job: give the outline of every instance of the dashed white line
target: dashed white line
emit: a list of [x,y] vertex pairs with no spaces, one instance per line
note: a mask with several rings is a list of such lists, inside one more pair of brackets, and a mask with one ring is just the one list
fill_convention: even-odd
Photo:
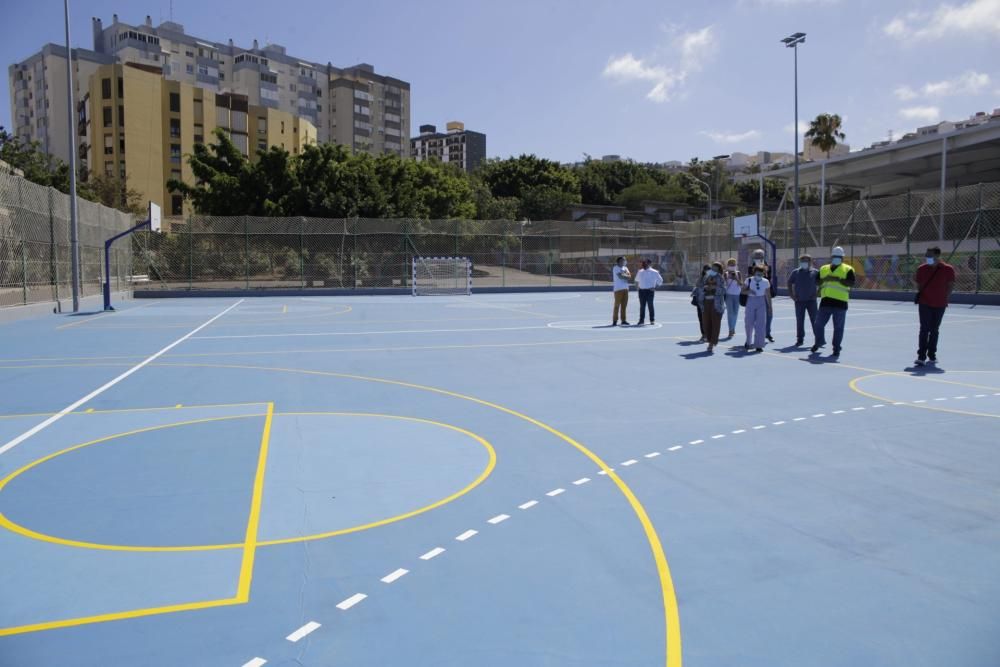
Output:
[[746,429],[736,429],[738,430],[733,430],[731,433],[735,435],[736,434],[741,434],[746,432]]
[[690,445],[699,445],[704,443],[704,440],[698,439],[699,440],[694,440],[689,442]]
[[565,489],[561,488],[556,489],[546,493],[546,495],[550,497],[554,497],[559,495],[565,492]]
[[939,398],[935,398],[934,401],[944,401],[949,400],[945,397],[941,397]]
[[785,424],[786,422],[782,420],[783,421],[780,421],[772,422],[772,425],[776,426]]
[[314,621],[310,621],[286,637],[286,640],[293,642],[297,642],[317,629],[322,625]]
[[766,428],[766,425],[756,425],[751,428],[754,430],[760,430]]
[[446,549],[439,547],[437,547],[419,557],[422,560],[428,561],[443,553]]
[[357,593],[341,602],[336,605],[337,608],[346,611],[368,597],[366,595],[361,593]]
[[517,506],[522,510],[526,510],[531,508],[538,504],[538,501],[532,500]]
[[655,452],[651,452],[644,455],[645,458],[654,458],[658,456],[660,456],[660,452],[656,451]]
[[726,437],[725,434],[717,434],[710,437],[713,439],[721,439]]
[[676,451],[682,449],[682,446],[678,445],[679,446],[674,446],[669,448],[668,451]]
[[400,578],[406,575],[409,571],[403,568],[400,568],[380,579],[383,583],[390,584],[394,582]]
[[996,392],[992,395],[996,396],[1000,396],[1000,392]]
[[913,403],[918,404],[925,403],[928,401],[925,399],[921,399],[919,400],[914,400]]
[[634,459],[629,459],[629,460],[622,462],[621,465],[625,467],[633,465],[637,463],[638,461]]
[[958,396],[954,397],[954,400],[966,400],[967,398],[967,396]]
[[456,536],[455,540],[464,542],[478,533],[478,531],[470,529],[457,536]]
[[856,407],[852,408],[852,411],[863,411],[867,408],[861,407]]
[[591,479],[586,477],[584,477],[573,482],[574,485],[579,486],[587,483],[591,481]]
[[837,415],[841,414],[843,414],[846,412],[843,410],[836,410],[831,413]]
[[826,416],[825,413],[820,413],[812,415],[812,418],[821,418]]
[[872,406],[872,407],[876,409],[886,407],[884,404],[876,404]]
[[796,417],[798,418],[794,418],[793,421],[797,422],[806,420],[808,418],[802,417]]
[[985,394],[977,394],[976,393],[975,398],[982,398],[988,396]]
[[243,664],[242,667],[261,667],[267,663],[267,660],[262,658],[256,657],[251,660]]
[[506,514],[502,514],[489,518],[488,523],[495,525],[507,520],[511,517]]

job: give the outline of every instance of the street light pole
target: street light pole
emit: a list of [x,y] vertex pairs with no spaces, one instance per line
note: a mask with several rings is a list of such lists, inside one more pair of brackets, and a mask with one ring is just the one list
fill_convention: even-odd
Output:
[[797,65],[797,46],[805,41],[805,33],[798,32],[782,40],[787,48],[792,48],[794,53],[794,124],[793,128],[794,134],[794,179],[793,202],[794,208],[793,259],[797,260],[799,254],[800,226],[799,197],[799,154],[798,131],[798,88]]
[[77,147],[76,142],[74,92],[73,87],[73,64],[71,46],[68,0],[64,0],[65,37],[66,41],[67,89],[67,112],[69,143],[69,180],[70,189],[69,198],[70,218],[70,242],[72,293],[72,309],[74,313],[79,312],[80,306],[80,272],[78,226],[77,188],[76,177],[76,155]]

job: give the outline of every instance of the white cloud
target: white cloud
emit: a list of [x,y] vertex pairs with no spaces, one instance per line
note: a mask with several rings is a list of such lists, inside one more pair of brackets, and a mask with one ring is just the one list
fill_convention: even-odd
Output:
[[742,143],[749,140],[759,138],[762,134],[757,130],[751,130],[741,133],[729,133],[713,131],[701,131],[700,134],[711,138],[714,142],[722,144],[735,144]]
[[991,85],[990,75],[969,71],[954,79],[924,84],[922,90],[925,96],[938,97],[960,95],[976,95],[987,89]]
[[894,90],[894,94],[900,101],[909,101],[918,97],[920,95],[912,88],[905,85],[901,85]]
[[961,5],[942,4],[933,11],[914,11],[895,17],[882,28],[885,35],[901,40],[912,41],[938,39],[946,36],[966,34],[981,35],[1000,35],[1000,0],[970,0]]
[[[810,127],[809,123],[799,119],[798,124],[799,134],[801,135],[808,131]],[[785,133],[790,134],[794,133],[794,126],[791,122],[783,127]]]
[[647,99],[660,103],[670,100],[678,89],[687,79],[690,74],[701,70],[705,63],[714,56],[716,50],[711,25],[699,30],[679,34],[673,38],[670,50],[679,56],[679,62],[672,66],[656,63],[653,58],[637,58],[630,52],[620,56],[610,58],[602,73],[605,78],[624,83],[638,81],[653,82],[653,86],[646,95]]
[[933,106],[917,106],[900,109],[899,114],[903,119],[922,121],[929,123],[940,119],[941,115],[940,108]]

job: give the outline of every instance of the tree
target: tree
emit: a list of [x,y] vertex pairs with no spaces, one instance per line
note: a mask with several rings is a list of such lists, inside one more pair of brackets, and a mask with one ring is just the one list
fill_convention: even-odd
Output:
[[841,130],[842,120],[839,115],[822,113],[818,115],[810,124],[810,128],[805,134],[806,139],[811,139],[811,144],[826,153],[828,159],[831,152],[840,142],[846,138],[846,134]]
[[576,174],[558,163],[532,155],[522,155],[516,158],[487,160],[479,169],[477,176],[489,189],[494,198],[517,198],[521,203],[517,218],[541,219],[554,217],[566,206],[580,202],[580,184]]
[[121,178],[98,174],[90,174],[79,182],[78,195],[84,198],[121,211],[140,217],[145,216],[146,206],[141,193],[129,187],[127,177]]
[[653,182],[643,182],[628,187],[621,191],[615,199],[616,204],[631,209],[639,209],[642,201],[656,201],[677,203],[686,201],[687,193],[685,189],[673,182],[668,185],[659,185]]

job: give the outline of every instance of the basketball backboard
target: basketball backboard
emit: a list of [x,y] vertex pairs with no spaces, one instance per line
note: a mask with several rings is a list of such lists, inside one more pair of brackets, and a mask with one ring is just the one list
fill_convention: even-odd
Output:
[[758,214],[751,214],[733,218],[733,232],[734,238],[752,238],[759,235],[758,218]]
[[150,201],[149,206],[149,218],[151,230],[158,232],[161,228],[161,208],[156,204]]

